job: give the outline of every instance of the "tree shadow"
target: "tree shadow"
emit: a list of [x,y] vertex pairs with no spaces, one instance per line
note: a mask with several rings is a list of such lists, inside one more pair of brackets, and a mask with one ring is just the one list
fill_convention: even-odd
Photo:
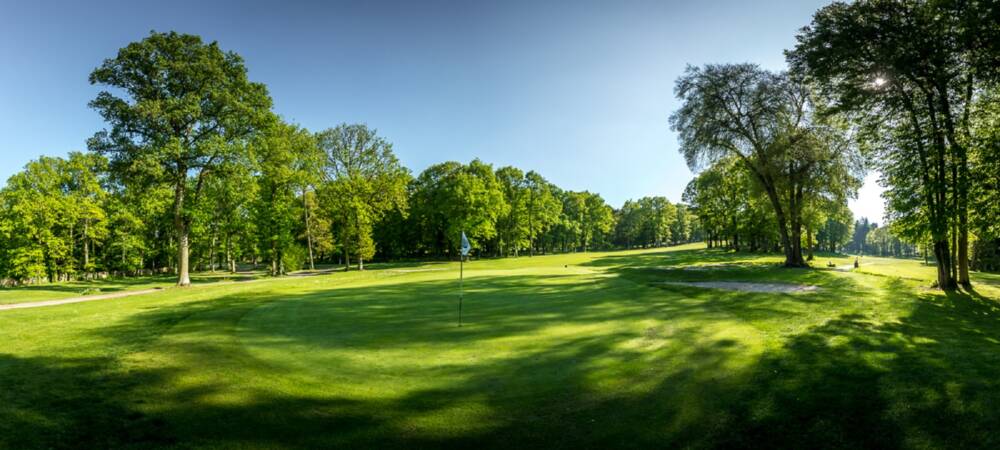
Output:
[[[82,447],[453,448],[915,448],[994,448],[998,447],[1000,346],[1000,310],[995,300],[974,292],[942,294],[919,290],[903,280],[877,278],[886,302],[868,302],[873,293],[854,281],[859,275],[760,268],[728,268],[722,274],[663,271],[643,254],[634,265],[624,260],[593,276],[566,274],[474,277],[467,280],[467,326],[456,327],[456,285],[449,281],[400,282],[389,279],[367,287],[304,287],[294,295],[261,284],[220,297],[146,309],[89,336],[127,356],[89,359],[33,358],[0,355],[0,448]],[[663,278],[691,277],[795,280],[827,286],[815,294],[752,294],[663,285]],[[301,350],[304,357],[352,355],[362,360],[385,352],[421,351],[432,367],[388,367],[333,358],[306,371],[274,356]],[[487,353],[448,359],[439,355],[453,346]],[[364,388],[386,388],[383,395],[370,395]],[[366,370],[364,376],[351,378],[354,370]],[[504,353],[519,338],[517,351]]]

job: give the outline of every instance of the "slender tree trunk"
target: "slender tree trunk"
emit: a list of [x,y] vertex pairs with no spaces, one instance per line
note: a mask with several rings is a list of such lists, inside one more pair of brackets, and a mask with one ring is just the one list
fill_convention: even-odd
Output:
[[217,237],[217,233],[214,228],[213,231],[211,243],[211,247],[209,251],[209,261],[210,271],[215,274],[216,268],[216,253]]
[[[174,223],[178,241],[178,286],[188,286],[191,284],[189,272],[189,229],[187,221],[183,215],[183,207],[185,199],[185,184],[186,180],[182,177],[175,187],[174,214]],[[183,174],[187,171],[183,170],[179,172]]]
[[178,286],[188,286],[191,284],[189,272],[189,238],[186,224],[183,224],[183,219],[178,232]]
[[88,238],[89,232],[89,219],[84,219],[83,244],[83,256],[84,262],[83,266],[85,274],[87,273],[89,265],[89,242]]
[[276,249],[276,244],[273,239],[271,243],[270,272],[270,276],[276,276],[278,268],[277,266]]
[[807,228],[807,242],[808,254],[807,261],[814,261],[814,251],[813,236],[811,228]]
[[303,200],[304,208],[305,224],[310,270],[315,270],[314,259],[313,242],[312,231],[310,225],[310,217],[307,196],[307,190],[303,188]]
[[232,235],[227,233],[226,240],[226,256],[227,266],[230,273],[236,273],[235,261],[232,255]]
[[957,232],[957,228],[958,228],[956,223],[952,223],[951,230],[951,234],[950,257],[952,262],[951,267],[951,276],[952,280],[958,280],[958,268],[957,243],[958,239]]
[[528,211],[529,238],[529,257],[534,257],[534,242],[535,238],[534,234],[533,219],[532,207],[529,206]]

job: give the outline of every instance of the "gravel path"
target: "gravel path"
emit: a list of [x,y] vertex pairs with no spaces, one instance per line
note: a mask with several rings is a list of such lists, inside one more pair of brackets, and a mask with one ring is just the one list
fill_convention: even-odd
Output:
[[668,284],[690,286],[704,288],[709,288],[731,290],[747,292],[778,293],[789,293],[814,292],[818,290],[818,286],[781,283],[765,283],[745,282],[723,281],[717,281],[715,282],[664,282]]
[[83,302],[112,299],[140,295],[148,294],[161,291],[163,288],[154,288],[145,290],[129,291],[107,294],[84,296],[53,300],[30,302],[0,305],[0,310],[5,310],[40,307],[51,306]]

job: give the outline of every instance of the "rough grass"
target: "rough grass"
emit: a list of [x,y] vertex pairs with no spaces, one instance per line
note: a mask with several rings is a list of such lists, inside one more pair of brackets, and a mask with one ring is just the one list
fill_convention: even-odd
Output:
[[[270,282],[167,290],[145,296],[0,313],[0,448],[113,447],[260,448],[581,448],[748,447],[819,448],[1000,447],[1000,380],[1000,293],[995,278],[977,275],[975,291],[947,295],[926,289],[920,261],[889,261],[873,273],[778,268],[775,257],[735,254],[687,246],[668,250],[577,254],[466,263],[465,327],[457,328],[457,264],[398,267]],[[788,294],[725,291],[667,284],[663,281],[735,281],[792,283],[822,286],[819,292]]]

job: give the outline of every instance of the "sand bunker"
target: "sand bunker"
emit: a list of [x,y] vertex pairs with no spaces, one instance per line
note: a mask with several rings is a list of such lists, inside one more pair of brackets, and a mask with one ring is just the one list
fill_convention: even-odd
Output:
[[713,282],[664,282],[668,284],[690,286],[704,288],[708,288],[732,290],[747,292],[778,293],[791,293],[814,292],[818,290],[818,286],[781,283],[765,283],[745,282],[723,281],[715,281]]

